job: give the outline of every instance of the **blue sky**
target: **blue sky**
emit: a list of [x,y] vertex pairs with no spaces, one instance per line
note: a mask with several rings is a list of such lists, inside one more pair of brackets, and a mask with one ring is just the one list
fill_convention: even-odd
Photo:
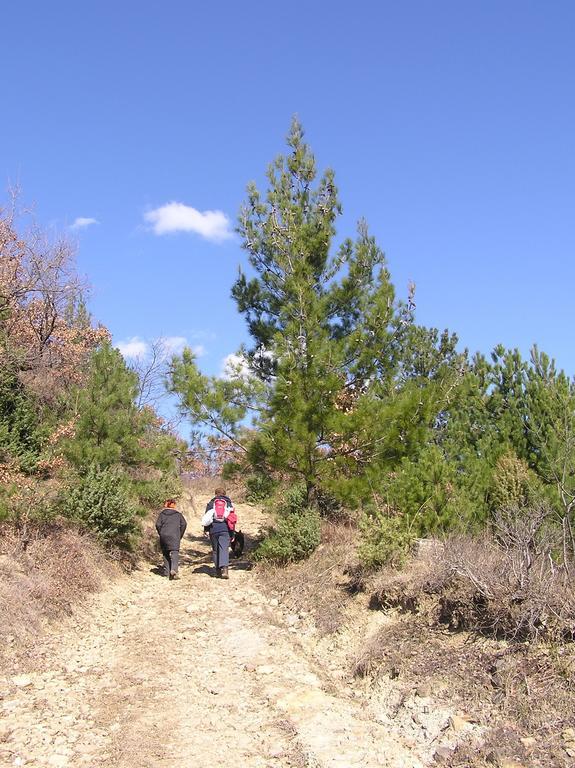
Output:
[[406,295],[408,281],[415,281],[418,322],[458,332],[462,346],[486,352],[499,342],[527,353],[534,341],[572,375],[575,371],[573,286],[575,282],[575,3],[490,0],[475,2],[376,1],[212,2],[72,2],[31,0],[7,4],[2,13],[2,118],[0,122],[0,181],[20,183],[23,201],[33,204],[39,222],[77,238],[79,268],[92,285],[91,310],[121,345],[136,339],[145,344],[160,336],[184,340],[203,354],[200,363],[206,373],[219,373],[223,359],[246,339],[244,323],[230,297],[230,287],[246,257],[235,238],[225,236],[235,221],[248,181],[255,179],[263,188],[266,165],[282,150],[292,115],[299,115],[320,168],[334,167],[343,207],[338,236],[353,235],[358,218],[365,217],[384,250],[399,297]]

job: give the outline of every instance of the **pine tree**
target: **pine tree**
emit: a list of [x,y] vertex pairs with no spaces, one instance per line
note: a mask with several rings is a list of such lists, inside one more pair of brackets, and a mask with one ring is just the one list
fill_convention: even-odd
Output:
[[68,444],[67,455],[76,467],[85,471],[92,465],[102,469],[118,464],[135,465],[141,460],[141,441],[143,434],[143,424],[135,404],[138,387],[137,375],[128,369],[120,352],[106,342],[92,354],[89,380],[76,394],[77,421],[74,439]]
[[248,199],[241,212],[238,229],[252,269],[250,278],[242,272],[231,290],[240,311],[246,318],[253,344],[242,351],[253,375],[267,385],[261,404],[258,445],[252,450],[271,467],[304,481],[309,499],[338,456],[352,457],[359,443],[365,453],[373,443],[373,410],[379,399],[372,394],[376,382],[386,381],[397,366],[398,342],[410,310],[397,304],[383,254],[363,222],[359,224],[356,240],[346,239],[336,253],[332,253],[336,219],[341,212],[333,172],[328,169],[318,181],[315,160],[304,139],[301,125],[294,119],[288,138],[289,155],[278,157],[268,170],[269,189],[263,197],[253,183],[248,189]]

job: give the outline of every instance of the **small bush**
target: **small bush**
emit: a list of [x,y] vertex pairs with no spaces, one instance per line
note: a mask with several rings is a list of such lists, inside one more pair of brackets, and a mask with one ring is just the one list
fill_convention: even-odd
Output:
[[289,487],[278,504],[277,523],[269,532],[254,554],[255,560],[280,563],[294,562],[308,557],[319,545],[321,536],[321,525],[319,511],[315,508],[306,506],[306,496],[305,487],[301,485]]
[[277,525],[262,542],[254,554],[256,560],[281,563],[293,562],[304,559],[313,553],[320,543],[320,517],[318,511],[309,507],[300,512],[290,514],[279,519]]
[[61,509],[65,515],[80,522],[85,529],[94,533],[103,543],[127,549],[131,549],[131,539],[137,529],[136,521],[139,511],[128,490],[125,479],[119,470],[111,468],[100,469],[92,465],[86,475],[64,495]]
[[255,503],[262,501],[270,497],[273,493],[276,486],[276,482],[271,476],[264,474],[252,474],[247,477],[245,481],[246,491],[246,499],[248,502]]
[[376,568],[383,565],[401,565],[405,560],[410,548],[416,537],[415,532],[410,528],[408,520],[387,507],[364,513],[360,520],[361,541],[359,547],[358,553],[361,564],[368,568]]
[[535,502],[538,496],[542,496],[540,491],[538,494],[537,478],[529,468],[526,462],[519,458],[513,453],[506,453],[499,458],[494,469],[489,495],[492,507],[496,510],[523,507]]
[[28,529],[44,525],[54,520],[58,515],[57,502],[57,490],[54,484],[19,475],[16,483],[0,486],[0,521],[6,521],[10,522],[19,535],[26,539],[28,533]]
[[161,506],[165,500],[171,497],[178,497],[181,493],[182,489],[182,485],[178,478],[150,468],[146,470],[147,477],[132,481],[134,490],[138,498],[143,505],[155,508]]

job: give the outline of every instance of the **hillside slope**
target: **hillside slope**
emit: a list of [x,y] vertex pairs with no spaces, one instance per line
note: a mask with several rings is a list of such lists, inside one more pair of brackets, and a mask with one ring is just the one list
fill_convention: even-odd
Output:
[[[213,578],[208,543],[201,535],[198,512],[208,499],[199,497],[181,506],[188,519],[180,581],[169,582],[146,563],[132,576],[118,579],[88,601],[73,617],[53,628],[28,657],[1,678],[0,764],[39,766],[104,766],[152,768],[177,764],[188,766],[210,765],[217,768],[232,764],[252,768],[300,766],[416,768],[423,764],[364,705],[360,693],[342,684],[306,645],[278,606],[263,594],[246,560],[233,561],[229,582]],[[239,506],[241,527],[251,540],[258,532],[262,516],[255,507]]]

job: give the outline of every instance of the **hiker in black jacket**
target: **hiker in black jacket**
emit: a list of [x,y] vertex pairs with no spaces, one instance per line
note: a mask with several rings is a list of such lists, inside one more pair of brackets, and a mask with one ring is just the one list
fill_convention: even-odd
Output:
[[164,508],[160,513],[156,522],[156,528],[160,537],[160,544],[164,559],[164,567],[165,575],[170,579],[178,579],[179,556],[180,542],[188,524],[183,516],[176,508],[176,500],[172,498],[166,501]]

